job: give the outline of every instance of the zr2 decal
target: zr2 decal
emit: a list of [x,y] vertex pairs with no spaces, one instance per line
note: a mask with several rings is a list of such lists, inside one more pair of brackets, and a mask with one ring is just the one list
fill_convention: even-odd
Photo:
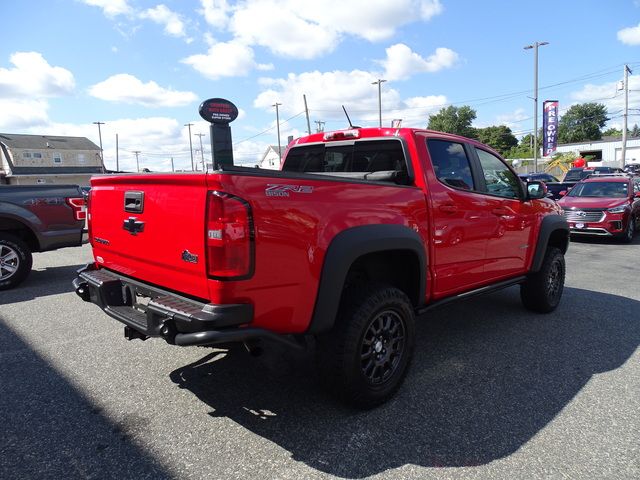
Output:
[[271,184],[267,184],[265,191],[266,196],[273,197],[290,197],[290,193],[297,193],[308,194],[313,193],[313,186],[305,185],[287,185]]

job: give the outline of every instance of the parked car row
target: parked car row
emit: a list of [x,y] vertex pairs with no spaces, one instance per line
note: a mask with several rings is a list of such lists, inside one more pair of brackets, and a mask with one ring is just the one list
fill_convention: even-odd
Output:
[[524,182],[543,181],[548,189],[548,197],[558,201],[569,224],[571,235],[589,235],[613,237],[627,243],[632,241],[634,234],[640,227],[640,175],[640,165],[630,164],[623,169],[611,167],[576,167],[569,170],[561,182],[555,177],[547,173],[531,173],[518,175]]

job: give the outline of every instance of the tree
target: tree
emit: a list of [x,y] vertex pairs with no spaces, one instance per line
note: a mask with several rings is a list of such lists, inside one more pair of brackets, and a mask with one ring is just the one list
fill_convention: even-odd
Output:
[[559,120],[558,133],[558,139],[560,143],[572,143],[584,141],[600,140],[602,136],[601,130],[609,119],[607,116],[606,105],[591,102],[572,106]]
[[456,134],[472,138],[476,138],[476,131],[471,125],[476,116],[476,111],[467,105],[460,107],[450,106],[442,109],[436,114],[429,116],[428,129],[449,133]]
[[519,144],[511,148],[504,154],[505,158],[513,159],[534,158],[533,147],[533,134],[527,134],[521,138]]
[[634,126],[630,133],[632,137],[636,137],[640,136],[640,129],[637,124],[634,124]]
[[504,156],[509,150],[518,145],[518,140],[513,134],[510,128],[501,124],[500,126],[491,126],[484,128],[476,129],[476,138],[481,142],[491,147]]
[[616,137],[622,136],[622,129],[610,128],[608,129],[602,133],[603,136],[607,136]]

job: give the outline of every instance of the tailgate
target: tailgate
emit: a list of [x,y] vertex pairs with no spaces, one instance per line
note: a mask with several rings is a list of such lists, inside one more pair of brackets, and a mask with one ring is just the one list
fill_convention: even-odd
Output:
[[207,188],[204,174],[164,174],[160,175],[125,175],[93,178],[90,202],[91,240],[96,261],[103,266],[139,280],[197,297],[208,298],[205,253],[205,215]]

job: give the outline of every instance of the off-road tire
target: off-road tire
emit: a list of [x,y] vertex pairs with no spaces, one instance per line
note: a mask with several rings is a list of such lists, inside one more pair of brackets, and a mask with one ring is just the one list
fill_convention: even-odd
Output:
[[324,384],[342,401],[358,408],[367,409],[382,404],[394,395],[401,385],[410,365],[415,339],[414,310],[406,294],[397,288],[382,284],[368,284],[363,286],[353,287],[345,292],[334,328],[329,332],[317,338],[317,352],[318,368]]
[[563,292],[566,267],[563,253],[558,248],[552,247],[548,247],[540,271],[530,274],[525,282],[520,285],[520,294],[523,305],[530,310],[541,313],[549,313],[555,310],[559,303]]
[[14,287],[25,280],[31,270],[32,264],[32,254],[27,244],[19,238],[10,234],[0,232],[0,290],[6,290]]

